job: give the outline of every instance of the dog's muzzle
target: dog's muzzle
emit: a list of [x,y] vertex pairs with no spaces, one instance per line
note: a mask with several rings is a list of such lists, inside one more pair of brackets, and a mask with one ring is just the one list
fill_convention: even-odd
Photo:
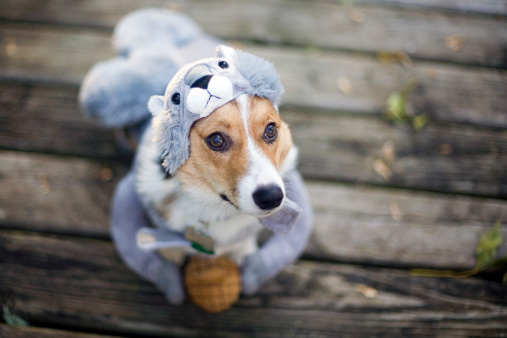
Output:
[[253,199],[256,205],[262,210],[271,210],[276,208],[281,205],[283,200],[284,196],[283,192],[281,188],[275,185],[265,186],[261,187],[254,191],[253,195]]

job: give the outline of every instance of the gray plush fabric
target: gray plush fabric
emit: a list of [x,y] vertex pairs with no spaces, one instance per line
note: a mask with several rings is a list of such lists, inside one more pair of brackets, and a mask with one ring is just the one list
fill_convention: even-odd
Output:
[[134,12],[126,16],[118,23],[113,36],[113,45],[120,55],[112,59],[97,63],[88,73],[81,86],[79,98],[83,111],[89,116],[97,120],[105,126],[116,127],[132,126],[151,117],[147,107],[147,102],[152,95],[163,94],[168,83],[179,69],[189,62],[213,55],[219,40],[204,35],[196,24],[183,14],[151,8]]
[[135,174],[131,172],[119,182],[113,197],[111,216],[111,224],[112,236],[118,251],[123,260],[130,268],[143,277],[157,285],[160,290],[163,291],[169,301],[174,304],[179,304],[184,301],[185,295],[180,268],[175,263],[169,262],[161,258],[157,253],[144,251],[137,246],[136,239],[136,234],[140,228],[149,227],[149,221],[145,214],[135,188]]
[[[79,98],[84,112],[106,126],[135,128],[140,138],[147,129],[145,125],[153,123],[160,152],[165,160],[164,164],[171,173],[175,171],[188,159],[189,145],[188,134],[191,126],[196,120],[210,114],[218,107],[245,93],[265,97],[271,100],[276,107],[283,92],[278,76],[270,63],[250,54],[224,47],[218,48],[216,57],[210,58],[221,41],[203,33],[189,18],[181,14],[158,9],[145,9],[129,14],[117,26],[114,36],[114,45],[120,55],[113,59],[101,62],[94,66],[83,81]],[[128,175],[119,182],[113,198],[111,217],[112,235],[120,256],[129,267],[140,275],[154,283],[164,292],[170,303],[179,304],[185,299],[180,267],[163,259],[154,251],[160,243],[147,244],[151,249],[143,250],[138,246],[137,235],[149,230],[150,226],[166,228],[164,219],[153,209],[144,203],[135,188],[136,160]],[[263,284],[300,255],[306,244],[313,224],[311,207],[299,173],[293,169],[283,178],[287,188],[287,200],[283,209],[260,222],[275,233],[269,241],[255,253],[247,258],[242,268],[243,293],[248,295],[257,291]],[[164,242],[185,243],[180,234],[167,232],[151,231]],[[212,76],[207,89],[209,97],[202,100],[206,92],[192,84],[206,75]],[[180,104],[176,105],[171,99],[177,91],[180,95]],[[219,65],[219,61],[227,61],[228,67],[224,68]],[[152,122],[149,110],[155,115]]]
[[[220,45],[217,49],[217,57],[198,61],[185,66],[175,75],[167,87],[164,97],[154,95],[150,100],[150,110],[154,116],[155,139],[164,160],[163,164],[167,171],[172,174],[185,162],[189,155],[189,132],[192,125],[196,120],[206,117],[217,108],[233,100],[242,94],[254,95],[270,99],[276,107],[284,90],[274,66],[267,61],[248,53],[234,50]],[[206,89],[192,88],[195,82],[205,76],[210,76],[212,80]],[[174,103],[172,99],[174,95],[179,95],[179,103]],[[226,62],[227,68],[221,68],[221,62]],[[221,80],[213,87],[213,79]],[[204,97],[200,98],[199,93],[205,91]],[[202,98],[203,102],[199,102]]]

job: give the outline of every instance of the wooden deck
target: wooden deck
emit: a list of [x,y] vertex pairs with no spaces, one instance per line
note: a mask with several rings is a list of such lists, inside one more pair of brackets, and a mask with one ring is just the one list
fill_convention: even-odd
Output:
[[[3,309],[29,321],[30,327],[10,326],[0,321],[0,337],[191,336],[241,337],[333,336],[337,337],[450,336],[507,337],[507,288],[495,274],[461,279],[413,277],[410,268],[458,270],[473,268],[478,238],[502,218],[501,231],[507,243],[507,2],[503,0],[371,0],[337,1],[316,0],[210,1],[114,0],[108,1],[0,0],[0,302]],[[93,64],[115,55],[109,43],[113,27],[124,14],[145,6],[170,7],[186,12],[207,31],[274,62],[286,88],[281,114],[290,125],[300,152],[300,169],[304,174],[316,213],[315,230],[303,258],[266,285],[257,296],[242,299],[232,309],[217,315],[205,314],[189,302],[178,308],[169,305],[155,287],[134,274],[121,262],[110,239],[108,225],[110,199],[116,183],[127,172],[130,158],[117,149],[112,131],[99,127],[81,115],[77,102],[80,81]],[[393,123],[385,118],[384,107],[389,94],[401,90],[412,77],[419,83],[408,100],[415,114],[426,114],[430,121],[419,132],[406,122]],[[497,256],[507,256],[507,244],[501,245]]]

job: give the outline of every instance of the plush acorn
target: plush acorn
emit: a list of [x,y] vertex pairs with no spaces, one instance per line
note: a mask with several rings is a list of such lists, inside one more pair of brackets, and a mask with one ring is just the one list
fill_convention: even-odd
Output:
[[217,313],[228,309],[238,300],[241,289],[241,284],[240,271],[237,265],[224,255],[217,258],[209,258],[201,256],[192,256],[184,269],[184,283],[189,299],[206,312]]

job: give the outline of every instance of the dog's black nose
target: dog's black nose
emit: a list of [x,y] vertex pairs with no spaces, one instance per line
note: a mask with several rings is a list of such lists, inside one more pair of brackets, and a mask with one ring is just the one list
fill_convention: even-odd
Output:
[[212,77],[212,75],[208,75],[204,76],[195,81],[191,86],[191,88],[196,88],[207,89],[209,83]]
[[283,192],[281,188],[275,185],[268,185],[270,186],[259,187],[253,194],[253,198],[256,205],[262,210],[266,210],[273,209],[279,206],[282,201],[284,196]]

